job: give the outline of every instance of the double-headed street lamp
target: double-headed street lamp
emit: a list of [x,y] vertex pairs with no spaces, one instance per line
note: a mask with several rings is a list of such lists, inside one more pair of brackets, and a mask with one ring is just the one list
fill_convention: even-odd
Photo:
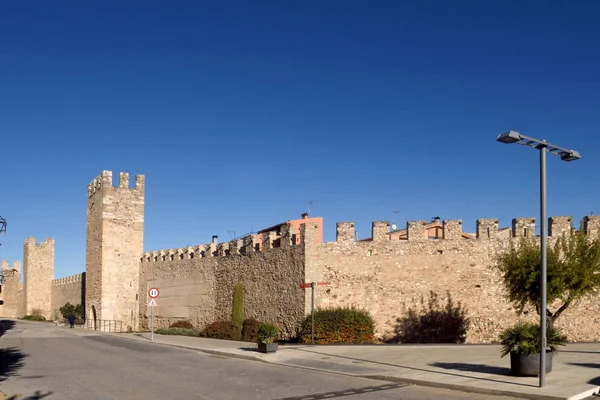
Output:
[[573,161],[582,158],[577,151],[562,148],[549,143],[544,140],[540,140],[528,137],[514,131],[509,131],[498,136],[497,141],[507,144],[515,143],[540,150],[540,214],[541,218],[540,225],[540,296],[541,303],[540,308],[540,351],[539,374],[539,388],[543,387],[545,383],[546,357],[546,327],[547,291],[546,287],[547,283],[547,243],[546,198],[546,152],[558,156],[564,161]]

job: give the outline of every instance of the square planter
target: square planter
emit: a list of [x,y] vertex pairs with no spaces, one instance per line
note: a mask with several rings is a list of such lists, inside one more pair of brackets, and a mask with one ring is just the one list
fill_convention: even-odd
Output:
[[[510,353],[511,371],[513,375],[524,376],[539,376],[539,361],[540,363],[539,353],[526,356],[512,352]],[[545,354],[546,358],[545,373],[551,373],[552,369],[553,352],[547,350]]]
[[273,353],[277,351],[278,347],[278,343],[272,343],[266,344],[262,343],[258,343],[258,351],[264,353]]

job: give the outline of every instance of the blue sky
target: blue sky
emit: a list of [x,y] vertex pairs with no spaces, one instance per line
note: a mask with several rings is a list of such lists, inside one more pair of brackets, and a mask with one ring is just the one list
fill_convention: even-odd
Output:
[[335,222],[354,221],[361,238],[369,236],[371,220],[390,220],[395,209],[397,225],[416,219],[463,219],[465,231],[474,231],[476,218],[499,218],[501,226],[508,226],[513,217],[539,216],[538,156],[534,150],[496,143],[496,135],[510,129],[580,151],[583,159],[569,164],[551,156],[548,161],[548,215],[572,215],[577,219],[600,210],[598,181],[600,136],[600,25],[596,23],[600,3],[589,1],[456,1],[387,2],[331,1],[190,2],[184,1],[105,1],[3,2],[0,11],[0,215],[8,220],[8,234],[1,238],[0,259],[21,260],[23,242],[27,236],[56,238],[56,278],[85,270],[86,187],[103,170],[146,175],[145,251],[207,243],[213,234],[230,239],[229,231],[244,233],[300,216],[313,199],[312,214],[325,217],[325,241],[335,240]]

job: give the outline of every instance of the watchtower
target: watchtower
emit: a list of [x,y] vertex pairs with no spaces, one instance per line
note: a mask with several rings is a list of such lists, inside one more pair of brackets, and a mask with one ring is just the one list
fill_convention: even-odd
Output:
[[123,329],[131,328],[136,329],[138,325],[139,295],[139,260],[143,253],[145,175],[136,175],[134,188],[129,188],[129,174],[121,172],[119,176],[119,187],[112,187],[112,171],[104,171],[88,185],[86,241],[86,319],[95,320],[97,330],[106,325],[98,321],[121,321]]

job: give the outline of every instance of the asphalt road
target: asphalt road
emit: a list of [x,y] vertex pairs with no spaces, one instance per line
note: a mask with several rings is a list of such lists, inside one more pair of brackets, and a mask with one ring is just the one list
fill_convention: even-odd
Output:
[[432,399],[471,400],[477,399],[504,400],[508,398],[463,393],[459,392],[329,374],[273,365],[266,363],[211,355],[199,352],[116,337],[23,322],[1,321],[0,326],[8,328],[0,338],[0,392],[0,399],[18,400],[61,399],[93,400],[102,399],[134,400],[194,399],[205,400],[252,399],[305,400],[332,399],[387,399],[428,400]]

